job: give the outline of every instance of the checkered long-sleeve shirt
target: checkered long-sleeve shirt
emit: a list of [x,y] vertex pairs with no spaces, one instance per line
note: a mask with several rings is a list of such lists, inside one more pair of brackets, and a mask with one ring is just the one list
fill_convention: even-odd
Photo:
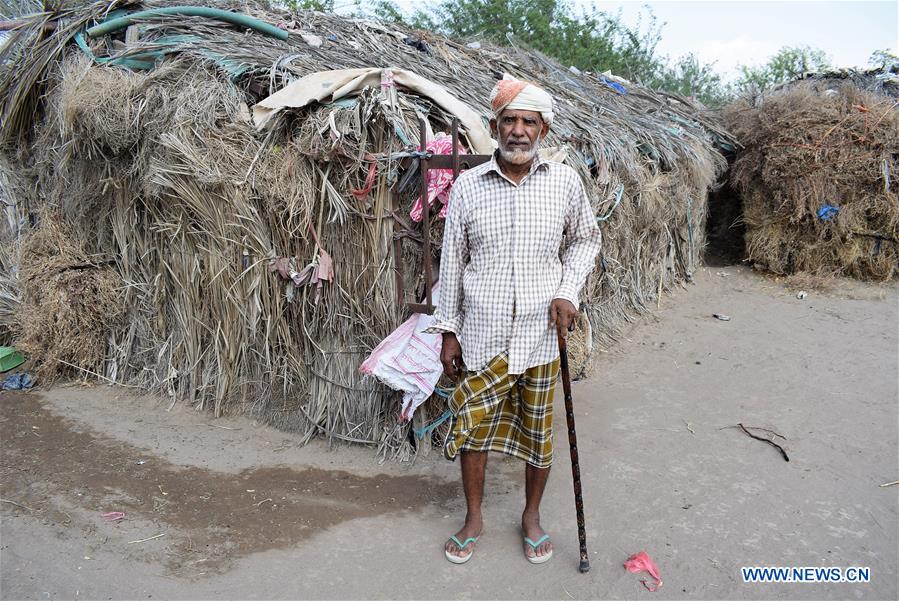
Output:
[[564,164],[536,159],[527,175],[516,185],[503,174],[494,157],[491,161],[463,173],[457,180],[452,190],[445,224],[440,270],[441,291],[432,332],[453,332],[459,337],[466,369],[479,372],[496,356],[508,350],[509,374],[519,374],[530,368],[552,361],[559,355],[555,328],[550,325],[549,308],[554,298],[568,299],[577,307],[579,303],[579,292],[593,267],[601,242],[600,232],[580,179],[574,170]]

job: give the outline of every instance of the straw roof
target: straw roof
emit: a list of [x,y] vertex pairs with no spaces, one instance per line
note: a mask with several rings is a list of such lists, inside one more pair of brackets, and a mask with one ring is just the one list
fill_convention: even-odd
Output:
[[[707,190],[726,166],[714,143],[734,140],[691,101],[597,74],[576,74],[538,53],[485,45],[478,47],[390,25],[315,13],[286,13],[248,4],[234,7],[289,31],[286,41],[209,19],[175,15],[146,17],[136,30],[92,38],[78,34],[122,7],[131,10],[172,6],[172,1],[70,3],[58,12],[35,15],[11,35],[3,50],[0,96],[3,183],[19,218],[4,236],[22,241],[47,226],[79,239],[71,248],[23,247],[22,271],[51,255],[116,273],[120,298],[98,288],[95,295],[121,308],[124,318],[104,324],[91,320],[92,335],[108,340],[105,357],[72,355],[45,368],[87,370],[112,380],[170,394],[218,412],[245,411],[311,436],[376,444],[385,453],[408,454],[407,427],[396,422],[397,395],[358,373],[358,366],[370,350],[407,316],[397,304],[393,270],[404,269],[409,301],[422,290],[420,232],[411,227],[402,238],[403,257],[397,262],[392,252],[394,216],[388,207],[389,191],[404,175],[398,154],[415,147],[418,117],[425,116],[432,131],[447,131],[452,118],[431,99],[400,89],[395,94],[372,88],[349,100],[282,112],[266,129],[257,132],[249,116],[253,104],[302,76],[324,70],[360,67],[406,68],[438,84],[487,119],[489,90],[504,72],[538,83],[556,96],[558,111],[547,144],[567,149],[566,161],[580,173],[603,231],[604,248],[582,297],[592,339],[581,346],[607,345],[623,323],[653,306],[662,292],[685,281],[698,266],[703,245]],[[273,256],[295,257],[299,266],[322,261],[324,251],[333,259],[335,278],[321,288],[286,289],[266,267]],[[42,295],[24,285],[22,304],[40,307]],[[39,319],[9,325],[26,341]],[[432,255],[439,260],[440,220],[434,220]],[[402,191],[402,211],[408,211],[416,193]],[[29,350],[37,357],[51,357],[35,343]],[[422,414],[443,412],[435,403]],[[41,289],[62,285],[48,280]]]

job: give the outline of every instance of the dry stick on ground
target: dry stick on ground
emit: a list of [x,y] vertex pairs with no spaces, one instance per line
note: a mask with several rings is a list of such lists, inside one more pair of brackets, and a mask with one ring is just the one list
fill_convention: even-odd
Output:
[[767,432],[771,434],[775,437],[782,438],[780,439],[786,440],[786,437],[773,430],[766,428],[760,427],[748,426],[748,428],[761,431]]
[[10,500],[4,499],[0,499],[0,502],[4,502],[27,510],[32,512],[36,511],[36,510],[26,506]]
[[139,388],[139,386],[132,385],[125,383],[118,382],[88,369],[81,367],[60,359],[56,359],[58,362],[91,375],[97,378],[105,381],[113,385],[131,388]]
[[[765,442],[773,446],[779,450],[785,461],[789,462],[790,460],[785,450],[778,444],[772,440],[754,435],[741,423],[739,423],[735,426],[726,426],[729,428],[734,428],[738,427],[751,438]],[[778,436],[786,441],[786,438],[769,429],[749,426],[749,428],[766,431],[771,433],[775,436]]]
[[130,544],[141,543],[156,539],[164,536],[167,534],[164,532],[154,536],[143,539],[136,540],[132,541],[130,541],[126,544]]

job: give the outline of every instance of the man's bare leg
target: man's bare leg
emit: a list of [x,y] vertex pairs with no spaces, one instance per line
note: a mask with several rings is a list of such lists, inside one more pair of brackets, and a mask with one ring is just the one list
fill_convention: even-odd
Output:
[[[539,468],[526,464],[526,505],[523,513],[521,526],[525,536],[536,543],[545,533],[541,527],[539,509],[543,494],[549,474],[551,468]],[[529,545],[525,545],[527,555],[531,557],[537,557],[545,555],[552,549],[552,544],[548,540],[534,549]]]
[[[464,494],[466,498],[467,512],[463,528],[455,535],[458,540],[463,543],[470,537],[479,537],[483,529],[481,507],[483,496],[487,458],[488,452],[461,451],[460,456]],[[445,548],[450,554],[461,557],[466,556],[473,552],[474,543],[470,544],[463,550],[450,540],[446,544]]]

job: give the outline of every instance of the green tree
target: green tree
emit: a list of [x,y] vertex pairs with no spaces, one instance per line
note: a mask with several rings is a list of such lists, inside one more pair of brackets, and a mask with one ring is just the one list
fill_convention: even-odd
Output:
[[659,69],[660,60],[654,53],[660,37],[660,28],[655,18],[647,8],[647,28],[629,27],[622,23],[620,13],[613,15],[594,8],[577,13],[569,3],[562,0],[443,0],[426,11],[419,9],[407,15],[388,0],[380,0],[374,7],[374,14],[379,18],[457,38],[488,41],[500,45],[514,44],[538,50],[569,66],[600,72],[609,70],[628,79],[643,82],[650,82]]
[[287,8],[294,11],[301,10],[309,10],[329,13],[334,11],[334,0],[282,0],[282,2]]
[[382,21],[401,24],[411,28],[430,31],[440,31],[435,18],[423,10],[419,9],[411,13],[406,13],[399,9],[396,3],[390,0],[375,0],[370,6],[369,11],[371,15]]
[[671,66],[664,69],[658,74],[653,83],[656,88],[686,96],[696,98],[707,106],[716,107],[724,104],[731,98],[731,90],[722,81],[720,76],[715,72],[712,64],[702,64],[695,55],[689,54],[680,58]]
[[739,92],[751,94],[758,94],[774,86],[794,79],[805,73],[812,72],[826,71],[832,68],[827,56],[822,50],[812,48],[808,46],[800,47],[783,47],[763,65],[755,67],[750,67],[743,65],[739,66],[740,77],[736,83],[736,87]]
[[872,67],[881,69],[885,71],[893,70],[899,68],[899,55],[887,49],[873,51],[867,63]]

